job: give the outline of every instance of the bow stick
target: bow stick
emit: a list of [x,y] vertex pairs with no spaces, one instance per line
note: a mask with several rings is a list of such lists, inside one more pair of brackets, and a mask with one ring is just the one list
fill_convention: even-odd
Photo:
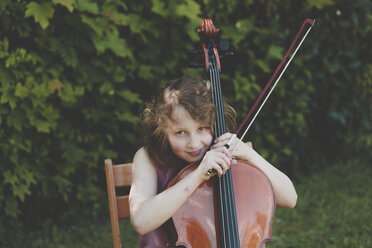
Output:
[[[249,112],[233,135],[231,137],[225,147],[228,148],[230,147],[233,141],[237,136],[257,106],[272,83],[279,71],[280,70],[301,34],[306,24],[309,24],[310,26],[298,45],[293,53],[275,82],[273,86],[267,95],[249,124],[245,130],[243,134],[238,140],[243,140],[244,137],[253,123],[259,113],[269,97],[287,68],[290,63],[310,31],[316,21],[312,19],[306,19],[303,23],[299,30],[297,34],[286,53],[277,67],[275,71],[255,102]],[[210,170],[205,174],[209,176],[214,170]],[[232,152],[237,148],[235,146]]]
[[295,44],[303,30],[306,24],[310,24],[311,25],[303,37],[290,58],[282,71],[271,89],[259,108],[244,132],[240,139],[243,139],[245,135],[247,132],[269,97],[279,81],[285,71],[305,39],[313,26],[315,22],[315,20],[310,19],[306,19],[303,23],[291,45],[280,63],[276,69],[274,73],[266,85],[264,89],[260,94],[260,95],[256,100],[254,104],[249,112],[245,118],[239,126],[235,133],[238,134],[249,118],[254,110],[256,109],[257,105],[261,100],[263,96],[266,92],[272,83],[272,82],[281,68]]

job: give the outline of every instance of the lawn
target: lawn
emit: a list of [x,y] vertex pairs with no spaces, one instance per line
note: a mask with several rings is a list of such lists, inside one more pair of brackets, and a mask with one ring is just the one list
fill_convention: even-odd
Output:
[[[307,177],[299,177],[294,181],[299,196],[297,206],[293,209],[277,208],[272,232],[274,241],[266,244],[267,248],[286,248],[297,247],[309,248],[320,247],[325,248],[354,247],[363,248],[372,247],[372,168],[368,162],[354,162],[336,163],[331,166],[327,166]],[[98,220],[91,220],[84,223],[72,223],[68,226],[60,227],[53,225],[45,225],[44,230],[32,230],[20,234],[18,238],[13,240],[7,247],[31,247],[78,248],[82,247],[97,248],[112,247],[112,240],[109,217]],[[128,220],[122,220],[120,225],[123,247],[138,247],[138,236],[133,229]]]

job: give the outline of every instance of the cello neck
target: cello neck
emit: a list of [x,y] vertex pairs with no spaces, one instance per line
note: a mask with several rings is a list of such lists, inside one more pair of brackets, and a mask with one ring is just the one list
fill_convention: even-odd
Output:
[[[203,43],[206,65],[206,69],[209,74],[211,84],[212,100],[216,107],[216,117],[214,125],[214,133],[215,137],[219,137],[226,132],[226,124],[224,114],[224,109],[220,78],[220,69],[221,69],[218,52],[213,39],[217,34],[219,30],[214,27],[211,19],[203,20],[201,30],[207,30],[208,32],[201,35],[199,34]],[[220,247],[227,248],[233,247],[236,248],[240,248],[240,243],[237,218],[231,171],[229,169],[222,177],[218,178],[216,189],[218,193],[218,211],[219,237]]]
[[212,100],[216,108],[216,116],[214,126],[214,134],[215,138],[219,137],[220,136],[225,133],[226,133],[226,125],[224,113],[224,108],[222,95],[219,70],[212,65],[211,63],[209,72],[210,76],[211,86]]

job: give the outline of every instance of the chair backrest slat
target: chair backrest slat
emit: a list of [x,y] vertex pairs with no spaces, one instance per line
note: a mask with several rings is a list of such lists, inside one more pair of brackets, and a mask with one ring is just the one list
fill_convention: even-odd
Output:
[[117,197],[117,205],[118,217],[119,219],[128,218],[130,217],[129,204],[129,196],[125,195],[126,196],[121,196]]
[[108,196],[110,212],[111,225],[113,237],[114,248],[121,248],[120,234],[119,225],[119,219],[128,218],[130,217],[129,206],[129,196],[127,195],[118,196],[115,189],[118,188],[126,187],[130,188],[132,181],[132,171],[131,164],[126,164],[112,165],[111,159],[105,159],[105,167],[107,183]]
[[131,185],[132,181],[132,169],[131,164],[118,164],[120,165],[116,165],[112,166],[113,170],[114,182],[115,187],[128,187]]

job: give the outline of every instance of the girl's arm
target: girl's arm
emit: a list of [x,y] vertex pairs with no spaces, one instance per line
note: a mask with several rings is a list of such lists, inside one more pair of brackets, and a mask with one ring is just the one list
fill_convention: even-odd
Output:
[[204,174],[210,169],[217,169],[219,176],[226,172],[230,164],[231,160],[227,149],[219,149],[215,151],[209,151],[204,157],[198,168],[184,178],[173,186],[157,194],[157,170],[150,160],[144,148],[140,148],[136,153],[133,161],[132,170],[132,183],[129,198],[130,212],[132,225],[139,234],[143,235],[157,228],[168,220],[197,188],[202,182],[210,178]]
[[[283,207],[292,208],[296,205],[297,199],[297,194],[293,185],[292,181],[282,172],[273,166],[248,145],[237,139],[231,146],[230,150],[236,148],[233,152],[232,156],[242,160],[246,160],[246,161],[262,171],[269,179],[271,182],[273,187],[277,205]],[[219,147],[227,142],[232,134],[226,133],[215,140],[215,145],[211,147],[213,149]]]

